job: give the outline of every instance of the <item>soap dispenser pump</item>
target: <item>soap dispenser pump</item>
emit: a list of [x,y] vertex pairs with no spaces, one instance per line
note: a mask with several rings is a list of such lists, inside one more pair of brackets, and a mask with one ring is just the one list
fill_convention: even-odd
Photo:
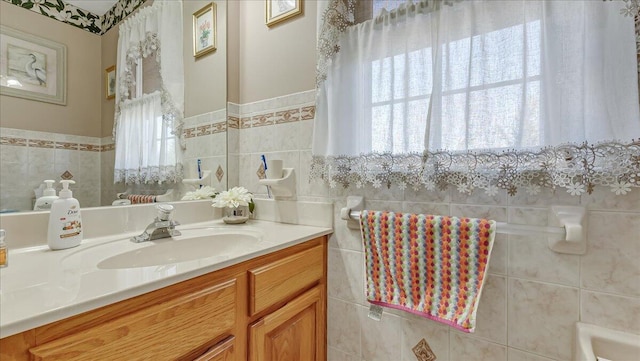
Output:
[[43,191],[43,195],[37,199],[34,206],[34,210],[50,210],[52,205],[55,200],[59,198],[56,194],[56,190],[53,188],[54,180],[45,180],[46,187]]
[[57,250],[75,247],[81,244],[82,238],[82,232],[80,208],[79,202],[72,196],[72,191],[68,188],[70,184],[75,184],[74,180],[60,180],[63,188],[59,193],[59,198],[53,202],[50,213],[48,232],[48,246],[53,250]]

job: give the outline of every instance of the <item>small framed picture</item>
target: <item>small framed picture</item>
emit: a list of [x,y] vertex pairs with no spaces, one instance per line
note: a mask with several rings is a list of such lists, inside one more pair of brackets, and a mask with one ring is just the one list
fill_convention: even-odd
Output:
[[113,99],[115,98],[116,88],[116,66],[114,65],[104,70],[106,71],[105,72],[105,89],[106,99]]
[[196,58],[216,50],[216,4],[212,2],[193,14],[193,51]]
[[302,0],[266,0],[266,25],[270,27],[285,20],[289,19],[295,16],[302,14],[303,11],[302,6]]
[[0,94],[62,105],[66,105],[66,46],[56,42],[0,25]]

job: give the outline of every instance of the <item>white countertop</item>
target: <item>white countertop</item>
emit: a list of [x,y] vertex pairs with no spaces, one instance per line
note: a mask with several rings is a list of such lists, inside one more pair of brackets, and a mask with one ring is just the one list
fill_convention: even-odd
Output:
[[[332,232],[332,228],[288,224],[256,220],[250,220],[244,225],[226,225],[220,220],[199,223],[193,223],[176,228],[187,232],[220,232],[234,230],[258,236],[260,239],[248,247],[217,252],[211,256],[183,262],[133,268],[101,269],[96,265],[117,253],[133,251],[152,246],[154,242],[133,243],[128,239],[137,233],[125,233],[107,237],[85,239],[79,247],[52,252],[46,245],[9,251],[9,267],[0,269],[0,339],[8,336],[155,290],[297,244]],[[172,239],[158,240],[169,243]]]

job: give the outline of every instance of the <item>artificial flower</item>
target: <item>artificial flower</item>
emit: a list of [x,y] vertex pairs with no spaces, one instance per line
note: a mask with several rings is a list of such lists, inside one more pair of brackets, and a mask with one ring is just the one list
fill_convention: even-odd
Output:
[[209,186],[205,186],[203,187],[198,189],[194,191],[188,192],[182,197],[182,200],[197,200],[204,199],[213,198],[215,197],[217,193],[216,194],[215,188]]

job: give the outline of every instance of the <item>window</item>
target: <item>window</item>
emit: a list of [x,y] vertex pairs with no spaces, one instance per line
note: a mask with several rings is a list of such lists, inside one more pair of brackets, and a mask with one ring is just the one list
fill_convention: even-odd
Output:
[[565,188],[572,194],[578,195],[599,185],[637,184],[639,169],[636,139],[640,138],[640,108],[638,102],[638,69],[633,18],[620,15],[619,3],[595,1],[482,0],[472,1],[442,0],[405,2],[379,0],[373,2],[372,14],[382,7],[395,9],[380,12],[379,17],[343,27],[345,20],[362,18],[353,9],[340,7],[341,1],[332,2],[327,10],[319,41],[318,94],[314,131],[312,177],[322,177],[334,186],[399,184],[416,188],[454,185],[463,193],[479,187],[492,195],[501,187],[513,195],[521,188],[535,193],[542,187]]
[[181,150],[177,147],[182,131],[182,110],[184,105],[182,43],[182,3],[177,1],[160,1],[142,9],[138,13],[121,24],[118,51],[118,89],[116,93],[116,121],[114,125],[114,135],[116,142],[114,181],[130,184],[177,182],[182,178]]

